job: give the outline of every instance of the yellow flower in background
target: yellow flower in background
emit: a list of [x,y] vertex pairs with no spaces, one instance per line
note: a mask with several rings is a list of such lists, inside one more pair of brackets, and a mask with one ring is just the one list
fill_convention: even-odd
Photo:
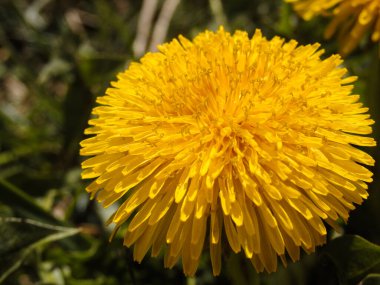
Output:
[[293,5],[295,10],[306,20],[310,20],[314,17],[321,14],[328,14],[327,11],[334,6],[345,0],[285,0],[286,2],[294,4]]
[[338,33],[338,38],[340,45],[340,53],[343,55],[347,55],[355,49],[366,32],[370,30],[371,36],[371,40],[374,42],[380,42],[380,0],[285,0],[288,2],[293,3],[295,10],[306,20],[308,20],[319,14],[331,15],[332,20],[326,30],[325,34],[326,38],[331,38],[334,34]]
[[316,246],[324,243],[326,234],[325,222],[333,226],[338,218],[348,219],[348,213],[367,196],[367,183],[372,181],[372,173],[361,165],[374,165],[374,159],[352,145],[375,146],[375,141],[370,137],[372,121],[356,95],[351,94],[355,77],[345,77],[346,69],[341,67],[342,61],[337,54],[321,61],[318,44],[297,47],[297,41],[286,42],[278,36],[269,41],[257,30],[251,40],[245,32],[238,31],[231,35],[221,28],[216,32],[205,31],[191,41],[182,37],[159,47],[159,52],[146,54],[139,63],[132,63],[128,69],[118,75],[118,79],[97,102],[101,105],[95,108],[86,133],[92,137],[81,141],[81,155],[94,157],[84,160],[82,177],[96,179],[85,189],[105,207],[117,203],[118,209],[109,220],[116,225],[114,233],[125,224],[124,246],[134,246],[134,259],[140,262],[150,249],[152,257],[163,253],[165,266],[171,268],[181,259],[185,275],[194,275],[206,240],[210,253],[214,276],[221,271],[221,253],[229,248],[236,253],[242,251],[258,271],[276,271],[279,256],[285,265],[289,256],[294,261],[299,259],[301,248],[309,253],[314,251]]

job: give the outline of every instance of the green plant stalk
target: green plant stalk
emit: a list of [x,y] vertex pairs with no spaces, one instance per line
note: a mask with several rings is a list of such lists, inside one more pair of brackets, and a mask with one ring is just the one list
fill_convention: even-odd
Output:
[[0,201],[6,205],[17,205],[17,208],[23,209],[27,209],[33,216],[33,218],[37,218],[42,220],[46,222],[49,222],[60,225],[65,226],[63,222],[56,219],[48,212],[35,203],[33,198],[12,184],[3,179],[0,178],[0,189],[2,194],[0,197]]

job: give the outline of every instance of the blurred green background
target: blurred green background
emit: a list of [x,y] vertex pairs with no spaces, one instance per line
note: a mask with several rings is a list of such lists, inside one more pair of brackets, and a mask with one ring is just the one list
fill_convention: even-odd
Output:
[[[342,233],[329,232],[329,239],[339,236],[312,255],[304,255],[300,262],[289,265],[287,269],[281,267],[275,274],[256,274],[244,257],[225,252],[221,277],[213,277],[208,256],[204,254],[196,278],[184,278],[180,264],[171,270],[164,269],[162,258],[153,259],[147,256],[140,265],[133,261],[132,250],[123,247],[121,232],[110,244],[108,240],[112,227],[105,227],[105,221],[113,209],[103,209],[95,202],[89,200],[85,190],[86,182],[80,179],[79,141],[84,138],[83,133],[96,97],[102,95],[118,72],[126,68],[130,61],[136,60],[148,50],[154,49],[156,43],[169,40],[181,34],[190,38],[207,28],[214,30],[222,23],[227,30],[243,29],[251,35],[259,27],[268,38],[279,35],[287,39],[295,39],[302,44],[321,42],[326,57],[337,51],[336,42],[323,40],[323,32],[328,20],[320,17],[308,22],[302,21],[288,5],[279,0],[144,0],[95,0],[91,1],[57,0],[0,0],[0,284],[82,284],[277,284],[380,284],[380,230],[380,181],[378,165],[373,169],[375,176],[369,190],[369,199],[352,213],[348,225],[342,225]],[[359,76],[355,91],[359,94],[375,120],[380,123],[379,48],[364,38],[359,48],[344,61],[351,74]],[[378,147],[367,150],[379,161]],[[379,127],[377,123],[374,134],[379,143]]]

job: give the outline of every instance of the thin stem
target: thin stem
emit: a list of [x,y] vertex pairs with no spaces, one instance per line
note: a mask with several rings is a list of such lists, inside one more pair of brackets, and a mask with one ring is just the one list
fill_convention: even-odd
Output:
[[143,3],[138,21],[137,32],[136,37],[133,43],[133,49],[135,57],[139,57],[145,53],[148,41],[150,34],[152,24],[154,15],[157,9],[158,0],[144,0]]
[[209,3],[211,11],[214,17],[215,22],[218,26],[221,25],[225,26],[227,23],[227,19],[224,13],[223,5],[221,1],[222,0],[209,0]]
[[150,51],[156,51],[157,49],[157,45],[162,43],[165,40],[171,20],[177,7],[180,2],[180,0],[166,0],[163,5],[157,21],[154,27],[154,28],[151,41],[149,48]]

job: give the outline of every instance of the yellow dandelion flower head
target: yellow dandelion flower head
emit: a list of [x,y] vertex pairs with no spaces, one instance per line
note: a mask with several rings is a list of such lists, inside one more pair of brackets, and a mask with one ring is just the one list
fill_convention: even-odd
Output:
[[285,0],[288,2],[293,3],[295,10],[306,20],[308,20],[319,14],[326,14],[332,16],[333,18],[326,30],[325,34],[326,38],[331,38],[337,31],[339,28],[338,37],[340,44],[340,53],[346,55],[354,50],[367,31],[372,29],[371,38],[374,43],[380,41],[380,0]]
[[372,181],[372,173],[361,165],[373,165],[374,161],[370,156],[351,145],[374,146],[374,139],[362,135],[370,134],[372,121],[356,95],[350,94],[355,77],[345,77],[346,71],[338,54],[322,60],[318,44],[298,46],[295,40],[287,42],[277,36],[268,41],[257,29],[251,40],[245,32],[237,31],[232,35],[221,28],[216,32],[205,31],[190,41],[182,36],[159,47],[159,52],[145,54],[139,63],[132,63],[97,101],[100,105],[93,110],[94,119],[89,120],[90,126],[85,133],[93,136],[82,141],[81,155],[92,157],[84,161],[82,177],[96,179],[85,189],[106,207],[117,202],[118,208],[109,221],[115,224],[114,234],[122,224],[126,225],[124,243],[127,247],[134,245],[134,259],[140,262],[150,249],[153,257],[163,252],[165,266],[171,268],[182,258],[183,270],[188,275],[195,274],[206,239],[214,275],[219,274],[221,269],[221,253],[229,248],[236,253],[242,251],[258,271],[276,271],[279,256],[285,264],[289,256],[294,261],[299,259],[301,248],[309,253],[325,241],[326,230],[324,222],[333,225],[338,218],[348,219],[348,213],[367,196],[367,183]]

